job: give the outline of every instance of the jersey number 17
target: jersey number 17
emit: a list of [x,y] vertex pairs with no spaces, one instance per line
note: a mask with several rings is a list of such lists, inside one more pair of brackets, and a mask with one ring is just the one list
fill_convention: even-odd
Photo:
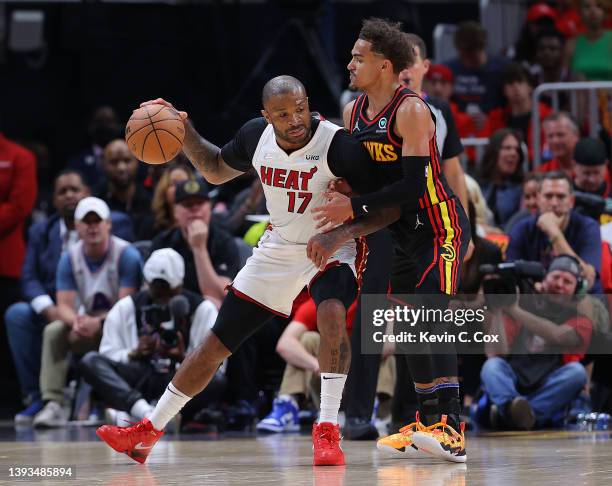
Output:
[[[288,212],[296,212],[301,214],[305,212],[312,198],[312,193],[308,192],[301,192],[297,193],[292,191],[287,191],[288,197],[289,195]],[[295,209],[296,205],[296,199],[300,199],[301,201],[297,210]]]

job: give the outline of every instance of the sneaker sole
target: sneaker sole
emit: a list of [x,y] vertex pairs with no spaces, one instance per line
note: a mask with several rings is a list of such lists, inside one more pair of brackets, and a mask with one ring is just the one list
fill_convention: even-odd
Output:
[[335,462],[329,461],[322,461],[316,462],[313,456],[313,466],[344,466],[345,464],[345,459],[343,455],[341,461],[333,461]]
[[117,447],[113,442],[105,438],[104,434],[99,431],[101,430],[96,430],[96,434],[100,439],[117,452],[125,454],[133,460],[141,464],[144,464],[148,456],[148,452],[146,455],[138,453],[134,451],[130,451],[122,448]]
[[300,425],[296,424],[287,426],[276,426],[269,424],[257,424],[256,430],[264,432],[278,433],[289,432],[287,433],[294,432],[300,432]]
[[397,457],[413,458],[418,457],[422,457],[425,455],[420,452],[418,448],[412,446],[408,446],[404,447],[404,451],[395,448],[391,446],[386,445],[377,443],[377,449],[383,453]]
[[415,444],[419,449],[431,455],[445,460],[450,462],[461,463],[465,463],[468,455],[457,456],[444,449],[436,439],[427,434],[415,432],[412,439]]

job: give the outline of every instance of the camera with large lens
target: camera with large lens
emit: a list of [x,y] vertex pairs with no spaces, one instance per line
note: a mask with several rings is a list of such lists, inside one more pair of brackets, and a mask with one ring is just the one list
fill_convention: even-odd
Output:
[[517,287],[519,288],[520,293],[532,293],[534,288],[534,282],[543,280],[546,274],[544,266],[539,262],[533,261],[515,260],[517,261],[500,263],[496,265],[490,264],[484,264],[479,267],[479,270],[484,277],[483,282],[483,288],[485,296],[485,301],[489,309],[497,309],[507,307],[512,305],[518,300]]
[[575,211],[583,215],[588,216],[598,221],[602,215],[612,215],[612,199],[603,197],[595,194],[578,191],[574,191],[575,199]]
[[169,349],[177,346],[179,341],[176,328],[169,306],[157,304],[151,304],[142,308],[144,320],[150,327],[150,334],[158,334],[160,338],[160,343],[163,348]]

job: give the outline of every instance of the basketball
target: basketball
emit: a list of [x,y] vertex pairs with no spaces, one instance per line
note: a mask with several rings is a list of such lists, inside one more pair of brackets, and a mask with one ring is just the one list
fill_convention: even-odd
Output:
[[155,104],[142,107],[134,111],[126,126],[125,138],[131,152],[140,160],[149,164],[163,164],[175,158],[181,150],[185,133],[184,124],[176,110],[160,104]]

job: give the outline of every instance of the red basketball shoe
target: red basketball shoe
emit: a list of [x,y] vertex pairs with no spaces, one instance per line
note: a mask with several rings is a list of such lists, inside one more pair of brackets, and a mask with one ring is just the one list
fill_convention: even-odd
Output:
[[121,427],[110,425],[103,425],[97,429],[96,434],[111,447],[118,452],[124,453],[139,463],[144,463],[156,442],[164,435],[164,431],[160,431],[156,430],[148,419],[144,418],[143,420],[129,427]]
[[322,465],[344,465],[345,461],[344,454],[340,446],[340,432],[339,425],[334,425],[328,421],[321,423],[314,423],[312,431],[313,451],[313,465],[317,466]]

